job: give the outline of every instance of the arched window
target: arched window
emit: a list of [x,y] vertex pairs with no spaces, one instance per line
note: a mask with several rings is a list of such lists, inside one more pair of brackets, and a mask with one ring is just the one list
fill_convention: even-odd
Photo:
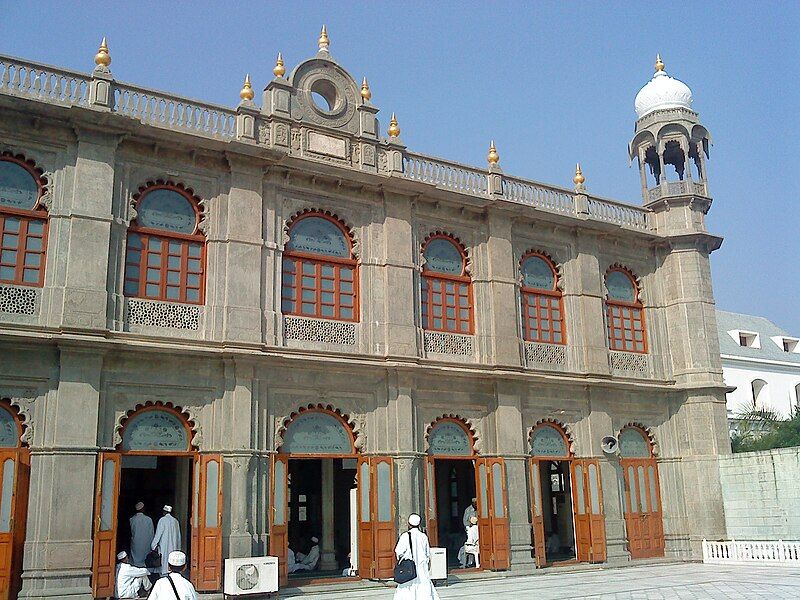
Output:
[[422,275],[422,318],[423,328],[427,330],[466,334],[473,334],[473,309],[471,280],[466,270],[466,254],[462,247],[452,238],[443,234],[436,234],[428,238],[423,248],[424,265]]
[[527,341],[560,344],[565,344],[562,295],[557,285],[557,272],[553,264],[546,256],[536,253],[529,253],[523,257],[520,265],[521,277],[521,308],[524,338]]
[[643,353],[647,353],[647,342],[643,307],[639,299],[639,288],[632,274],[622,268],[615,267],[609,270],[606,276],[606,286],[608,293],[606,304],[606,314],[608,342],[610,350]]
[[794,389],[795,393],[795,407],[794,409],[795,413],[800,413],[800,383],[798,383],[795,387]]
[[200,210],[199,201],[190,191],[179,186],[158,183],[145,188],[135,197],[137,216],[128,230],[124,288],[124,296],[196,304],[202,304],[204,300],[205,266],[206,261],[205,236],[200,229]]
[[619,450],[622,458],[631,459],[645,459],[653,457],[652,445],[648,437],[637,427],[631,426],[627,426],[619,433]]
[[42,203],[45,187],[41,169],[36,168],[32,161],[27,161],[22,157],[5,154],[0,157],[0,282],[28,286],[43,287],[46,255],[48,215],[46,208]]
[[289,240],[284,251],[282,281],[282,314],[348,321],[359,321],[358,300],[358,281],[357,262],[353,254],[351,239],[342,223],[323,213],[309,213],[299,217],[290,225]]
[[765,408],[768,402],[768,386],[766,381],[760,379],[756,379],[751,382],[752,400],[753,409],[759,410]]

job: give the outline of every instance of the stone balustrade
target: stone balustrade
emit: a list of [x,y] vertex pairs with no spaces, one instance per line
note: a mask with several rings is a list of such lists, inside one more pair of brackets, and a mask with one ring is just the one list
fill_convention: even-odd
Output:
[[0,93],[25,97],[47,103],[68,106],[88,106],[89,91],[91,76],[89,75],[0,55]]
[[403,160],[404,168],[403,174],[406,178],[438,186],[453,191],[483,195],[487,194],[487,172],[454,162],[418,154],[406,152]]

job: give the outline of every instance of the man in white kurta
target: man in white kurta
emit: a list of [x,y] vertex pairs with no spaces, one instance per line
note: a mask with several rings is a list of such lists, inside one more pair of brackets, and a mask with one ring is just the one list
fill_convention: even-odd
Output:
[[163,576],[169,572],[168,556],[172,552],[181,550],[181,536],[179,523],[176,518],[172,516],[172,507],[166,504],[163,508],[164,514],[158,522],[151,545],[152,550],[158,549],[161,556],[161,572]]
[[175,551],[168,554],[169,575],[162,577],[155,583],[147,600],[199,600],[197,593],[193,585],[180,574],[185,569],[186,561],[186,555],[180,551]]
[[148,576],[149,572],[147,568],[131,566],[128,555],[125,551],[121,551],[117,556],[118,561],[116,569],[116,598],[123,599],[130,599],[140,597],[140,592],[147,592],[152,586]]
[[136,514],[129,519],[131,533],[130,552],[130,556],[131,562],[134,566],[141,567],[145,566],[145,559],[147,555],[151,550],[151,545],[154,535],[154,527],[153,520],[148,516],[143,513],[144,505],[141,501],[135,504]]
[[395,591],[394,600],[439,600],[438,594],[432,583],[429,572],[430,554],[430,547],[427,535],[419,530],[419,525],[422,517],[413,513],[408,519],[409,531],[400,535],[395,548],[395,554],[398,561],[408,558],[414,561],[416,569],[417,577],[411,581],[398,585]]
[[289,573],[302,570],[309,571],[315,570],[319,561],[320,555],[319,541],[317,537],[312,537],[311,540],[313,545],[308,554],[306,555],[300,552],[296,553],[296,560],[300,562],[297,562],[292,566],[290,566]]
[[479,553],[479,536],[478,519],[475,515],[470,518],[470,524],[467,530],[467,538],[464,545],[465,561],[464,567],[468,563],[467,559],[468,555],[473,555],[476,568],[480,568]]

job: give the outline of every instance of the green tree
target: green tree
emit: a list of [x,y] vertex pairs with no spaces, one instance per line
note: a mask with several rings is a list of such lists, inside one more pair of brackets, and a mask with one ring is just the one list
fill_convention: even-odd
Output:
[[779,415],[773,411],[766,409],[755,409],[736,415],[740,425],[730,439],[733,452],[748,452],[800,446],[800,413],[794,412],[789,419],[781,419]]

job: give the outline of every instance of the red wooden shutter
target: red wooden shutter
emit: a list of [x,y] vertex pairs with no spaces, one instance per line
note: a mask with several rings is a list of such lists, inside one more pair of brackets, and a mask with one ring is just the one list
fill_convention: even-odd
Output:
[[374,577],[378,579],[390,579],[393,575],[393,570],[396,563],[394,549],[396,543],[395,522],[395,501],[393,461],[391,457],[373,457],[370,459],[373,478],[372,484],[374,552],[375,572]]
[[530,486],[532,534],[534,553],[537,568],[545,566],[547,562],[546,555],[546,547],[542,498],[542,492],[540,470],[540,461],[536,459],[529,460],[530,476]]
[[589,459],[583,461],[586,472],[586,503],[590,521],[590,534],[591,544],[590,561],[594,563],[605,562],[607,554],[602,490],[599,459]]
[[24,543],[29,467],[29,452],[22,450],[0,451],[0,600],[16,598],[21,582],[22,551]]
[[435,460],[430,457],[426,457],[425,462],[425,491],[426,521],[427,534],[431,546],[434,547],[438,544],[438,512],[436,493]]
[[271,495],[272,503],[269,542],[269,555],[278,557],[279,573],[279,585],[285,585],[288,580],[288,457],[280,455],[273,455],[271,474],[271,483],[272,491]]
[[489,568],[496,570],[504,570],[510,568],[510,543],[508,509],[507,492],[504,458],[486,458],[486,464],[489,481],[490,503],[491,509],[490,513],[492,537],[492,550]]
[[121,462],[121,455],[115,452],[102,452],[98,454],[93,537],[92,589],[94,597],[112,597],[115,593],[115,583],[117,516]]
[[591,541],[591,522],[587,506],[588,501],[587,496],[586,474],[585,461],[576,459],[570,462],[573,503],[576,543],[576,557],[579,562],[586,562],[590,561]]
[[223,462],[221,454],[200,454],[195,457],[195,468],[198,474],[196,479],[199,483],[198,489],[197,510],[193,518],[192,579],[197,591],[218,591],[222,584],[222,530],[221,526],[223,501]]

